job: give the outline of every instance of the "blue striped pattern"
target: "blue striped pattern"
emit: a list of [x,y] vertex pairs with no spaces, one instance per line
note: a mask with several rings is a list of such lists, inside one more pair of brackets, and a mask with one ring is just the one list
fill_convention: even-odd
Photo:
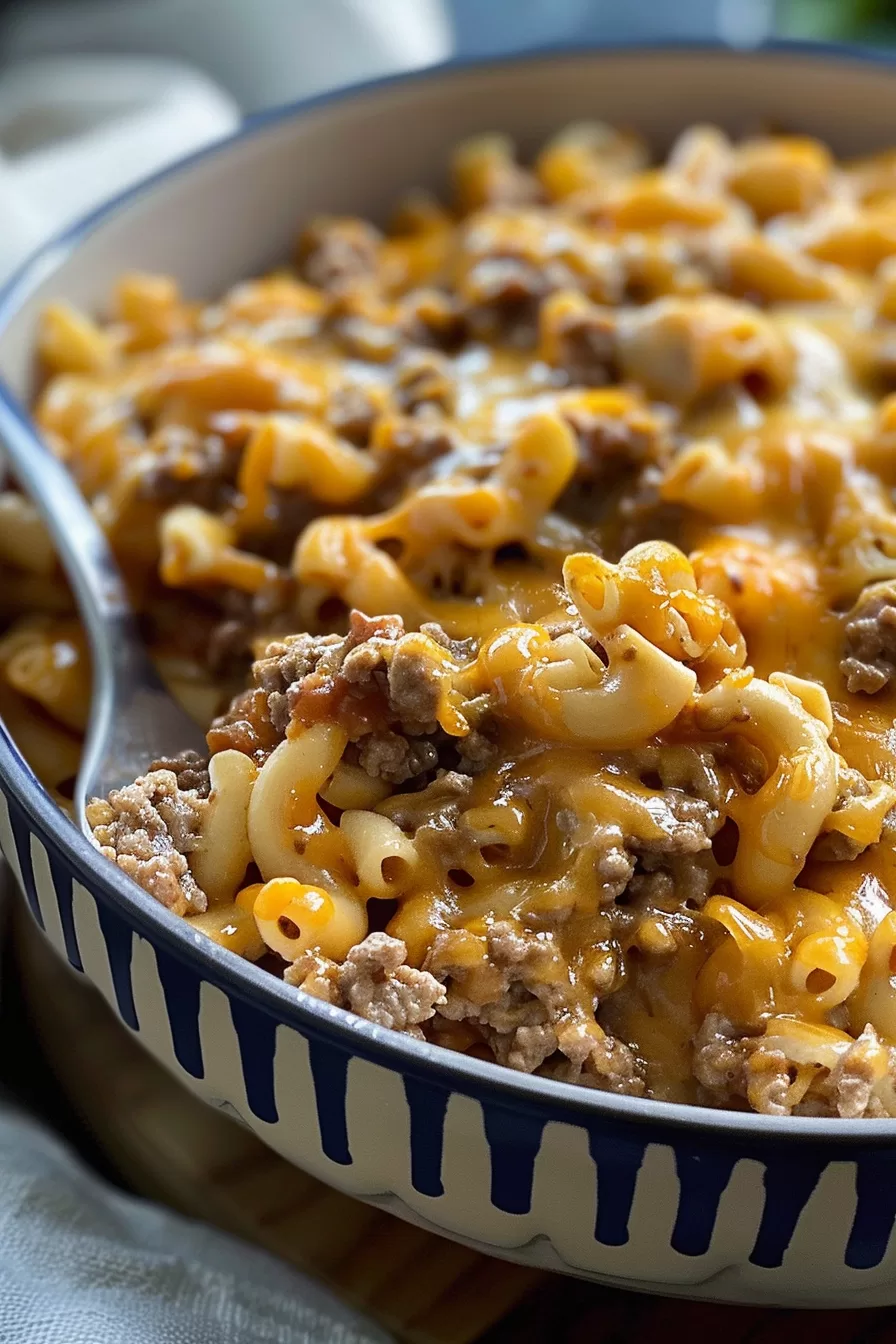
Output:
[[410,1121],[411,1181],[414,1189],[424,1195],[438,1197],[443,1194],[442,1167],[446,1113],[450,1096],[450,1090],[406,1076],[403,1080]]
[[140,1030],[135,1006],[131,970],[134,933],[118,914],[102,902],[97,902],[97,912],[100,928],[105,944],[119,1014],[126,1025],[136,1032]]
[[[678,1183],[677,1208],[668,1246],[681,1257],[701,1257],[712,1251],[720,1205],[738,1163],[745,1158],[763,1163],[764,1204],[748,1262],[768,1272],[782,1268],[803,1214],[829,1163],[823,1143],[789,1144],[718,1132],[705,1138],[660,1124],[636,1123],[570,1113],[568,1124],[586,1126],[596,1205],[593,1240],[602,1247],[621,1248],[630,1244],[632,1213],[648,1148],[658,1144],[672,1151]],[[491,1171],[490,1200],[494,1209],[517,1218],[530,1214],[534,1180],[548,1115],[540,1113],[537,1100],[523,1105],[496,1090],[473,1096],[480,1106]],[[857,1145],[837,1149],[836,1160],[855,1162],[856,1209],[842,1259],[845,1268],[870,1271],[885,1261],[896,1221],[896,1149]],[[409,1126],[408,1176],[413,1190],[435,1201],[446,1196],[445,1141],[452,1091],[448,1084],[409,1074],[401,1079]],[[53,891],[39,891],[32,861],[32,834],[22,806],[8,796],[8,826],[0,831],[12,846],[30,912],[42,929],[48,924],[41,907],[54,902],[64,955],[77,970],[83,969],[72,874],[46,834],[34,837],[47,853]],[[307,1041],[320,1153],[335,1166],[353,1166],[348,1106],[352,1057],[343,1046],[315,1033]],[[276,1070],[278,1023],[268,1012],[227,993],[248,1110],[262,1123],[273,1125],[283,1119],[278,1104]],[[199,1081],[205,1074],[200,1017],[201,974],[189,961],[155,947],[156,963],[176,1060],[186,1075]],[[140,1030],[133,972],[135,930],[97,894],[91,896],[108,962],[112,992],[122,1020],[134,1031]],[[460,1091],[473,1095],[462,1081]]]
[[31,855],[31,835],[25,815],[17,801],[12,797],[7,797],[10,827],[12,832],[18,869],[21,874],[22,888],[32,914],[41,929],[45,929],[37,895]]
[[731,1151],[720,1151],[712,1146],[682,1143],[675,1151],[676,1170],[681,1192],[676,1219],[671,1238],[671,1247],[683,1255],[695,1257],[704,1255],[710,1248],[721,1197],[728,1185],[737,1159]]
[[347,1081],[349,1057],[345,1051],[332,1048],[316,1038],[309,1041],[309,1059],[313,1080],[321,1149],[332,1162],[345,1166],[352,1164],[352,1157],[349,1145],[347,1111]]
[[274,1061],[276,1049],[276,1022],[271,1016],[236,998],[230,998],[229,1003],[232,1022],[238,1041],[240,1057],[247,1098],[251,1112],[259,1119],[267,1123],[277,1123],[279,1117],[274,1088]]

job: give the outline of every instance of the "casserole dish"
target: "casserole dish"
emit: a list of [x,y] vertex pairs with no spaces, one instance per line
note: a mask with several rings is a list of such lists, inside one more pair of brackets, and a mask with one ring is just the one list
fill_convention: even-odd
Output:
[[[577,1090],[564,1083],[515,1073],[389,1032],[295,991],[191,931],[99,858],[41,789],[4,730],[0,742],[0,841],[35,918],[58,951],[96,986],[147,1048],[201,1097],[235,1115],[284,1156],[337,1187],[477,1247],[525,1262],[635,1288],[726,1300],[813,1306],[877,1305],[896,1300],[893,1121],[747,1115]],[[764,121],[820,136],[842,155],[885,146],[896,84],[886,67],[858,57],[777,48],[749,55],[707,50],[559,52],[486,66],[449,67],[324,98],[251,123],[242,133],[132,192],[42,253],[7,291],[0,307],[0,427],[25,420],[38,313],[52,299],[96,311],[121,271],[133,268],[176,275],[190,295],[211,295],[287,256],[297,221],[318,210],[363,213],[376,220],[407,184],[439,187],[436,169],[459,138],[496,126],[514,136],[525,152],[564,124],[596,117],[642,130],[662,152],[685,125],[710,121],[736,133]]]

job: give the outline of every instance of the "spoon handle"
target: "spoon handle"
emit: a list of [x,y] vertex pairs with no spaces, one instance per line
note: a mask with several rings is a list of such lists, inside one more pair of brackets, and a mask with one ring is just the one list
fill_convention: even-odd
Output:
[[87,830],[83,812],[89,797],[102,796],[139,776],[154,757],[173,755],[187,748],[205,749],[201,731],[166,689],[146,651],[122,577],[108,541],[70,473],[43,442],[26,415],[7,390],[0,385],[0,444],[18,483],[34,503],[50,533],[73,592],[87,634],[92,656],[92,705],[75,793],[75,809],[82,828]]

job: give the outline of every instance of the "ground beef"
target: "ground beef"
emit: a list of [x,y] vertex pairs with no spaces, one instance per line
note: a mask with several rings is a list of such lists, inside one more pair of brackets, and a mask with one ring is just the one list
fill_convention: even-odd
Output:
[[542,1073],[557,1080],[588,1086],[621,1095],[644,1096],[646,1091],[643,1063],[627,1044],[587,1024],[571,1023],[562,1027],[558,1032],[559,1053]]
[[161,504],[191,504],[215,513],[221,513],[232,506],[236,497],[236,480],[243,444],[232,445],[216,434],[200,435],[195,431],[180,425],[170,425],[155,433],[151,442],[153,456],[139,476],[139,498]]
[[[851,861],[864,851],[867,847],[848,835],[833,829],[821,833],[814,842],[809,857],[810,861],[818,860],[832,862]],[[856,798],[866,797],[873,791],[870,782],[857,770],[842,766],[838,773],[838,795],[832,810],[832,815],[847,806]]]
[[454,660],[459,664],[471,661],[475,658],[477,650],[477,642],[474,638],[460,639],[452,639],[438,624],[429,622],[421,625],[420,631],[449,652]]
[[407,949],[404,943],[381,932],[370,934],[348,954],[341,967],[316,953],[307,953],[286,970],[285,978],[287,982],[328,1001],[350,1010],[369,1021],[413,1036],[422,1037],[420,1024],[430,1019],[445,999],[444,986],[427,972],[406,965]]
[[388,670],[389,693],[390,701],[399,713],[403,727],[410,732],[431,732],[435,729],[440,699],[440,684],[434,675],[431,662],[405,642],[399,641],[395,648]]
[[850,692],[876,693],[888,686],[896,674],[896,582],[890,580],[865,588],[847,618],[844,633],[844,655],[839,666]]
[[867,846],[860,844],[852,838],[835,830],[821,833],[811,847],[808,861],[840,862],[851,861],[864,851]]
[[[98,849],[162,904],[180,915],[198,913],[206,909],[208,899],[192,877],[186,856],[197,847],[207,800],[198,791],[179,788],[178,775],[167,769],[154,769],[123,789],[113,791],[107,800],[92,799],[86,811]],[[183,769],[197,771],[194,761]]]
[[372,778],[381,779],[394,785],[400,785],[436,767],[438,763],[438,751],[435,745],[425,738],[418,739],[410,738],[389,729],[364,736],[358,744],[358,763]]
[[487,341],[502,339],[510,345],[526,348],[535,345],[540,301],[551,289],[546,277],[539,267],[519,258],[508,256],[489,256],[477,262],[464,278],[462,292],[464,300],[463,316],[469,334],[474,340]]
[[403,340],[414,345],[432,346],[447,352],[459,349],[466,335],[466,326],[462,306],[454,294],[443,290],[420,288],[411,291],[398,300],[398,328]]
[[[226,745],[229,725],[246,721],[261,695],[265,707],[264,715],[275,741],[283,736],[293,718],[308,726],[318,721],[334,721],[346,728],[360,766],[373,776],[396,785],[424,778],[439,768],[475,773],[491,760],[496,749],[488,736],[487,706],[474,702],[473,715],[477,725],[466,738],[452,738],[440,728],[437,720],[441,691],[442,663],[419,649],[416,637],[407,636],[402,621],[396,615],[370,619],[356,611],[351,613],[347,635],[297,635],[271,644],[252,669],[253,688],[213,725],[212,734],[217,750]],[[472,656],[475,646],[463,641],[452,642],[439,628],[427,625],[423,633],[460,657]],[[254,737],[261,741],[265,734],[256,727]]]
[[693,1074],[705,1094],[701,1100],[713,1105],[724,1106],[735,1096],[742,1096],[745,1091],[745,1052],[743,1036],[736,1029],[733,1024],[720,1014],[710,1013],[704,1019],[695,1037],[693,1045]]
[[657,909],[670,909],[683,906],[692,909],[699,909],[706,903],[718,872],[710,849],[698,854],[683,853],[679,855],[657,854],[645,854],[638,858],[637,869],[625,892],[628,908],[648,914]]
[[343,384],[332,393],[327,408],[327,421],[336,434],[358,447],[366,447],[369,442],[374,423],[381,410],[369,389],[357,384]]
[[751,1109],[761,1114],[780,1116],[789,1115],[793,1109],[787,1098],[795,1076],[791,1074],[791,1064],[784,1052],[776,1049],[758,1048],[746,1056],[746,1097]]
[[611,838],[606,848],[600,850],[596,865],[596,873],[600,886],[600,904],[605,905],[613,902],[626,891],[634,876],[635,860],[622,845],[614,843],[615,837]]
[[[449,986],[448,1002],[442,1011],[444,1016],[458,1020],[473,1017],[500,1032],[546,1020],[562,1012],[568,988],[568,974],[564,988],[564,962],[551,934],[533,934],[518,928],[508,921],[498,921],[481,936],[463,932],[448,931],[437,934],[427,959],[427,967]],[[482,964],[477,965],[475,985],[469,975],[471,945],[479,946]],[[487,966],[486,995],[482,997],[482,965]]]
[[457,755],[457,768],[464,773],[475,775],[487,769],[495,763],[499,750],[497,743],[481,727],[472,729],[468,735],[459,739],[450,739],[450,745]]
[[[437,936],[425,965],[447,987],[446,1001],[438,1009],[440,1017],[473,1026],[498,1062],[522,1072],[536,1073],[635,1095],[644,1093],[643,1071],[627,1046],[606,1036],[593,1020],[581,1018],[581,1009],[572,996],[569,970],[550,933],[534,933],[504,921],[495,924],[481,937],[451,930]],[[483,958],[470,977],[470,939],[482,945]]]
[[456,389],[451,362],[442,354],[436,351],[411,349],[405,352],[398,362],[393,385],[396,399],[403,412],[412,414],[424,407],[448,416],[454,412]]
[[637,853],[648,856],[668,856],[672,857],[697,854],[710,848],[711,838],[722,825],[722,816],[717,807],[704,799],[692,797],[680,789],[667,788],[656,793],[651,801],[651,816],[661,832],[658,836],[646,838],[639,837],[631,842]]
[[604,907],[611,906],[627,889],[635,871],[635,856],[628,847],[621,826],[613,820],[598,818],[590,814],[581,816],[574,810],[560,807],[555,814],[555,823],[570,859],[576,856],[578,861],[573,871],[573,883],[569,888],[566,902],[560,904],[555,897],[552,912],[554,921],[562,922],[574,915],[583,894],[579,887],[586,878],[583,859],[589,860],[595,889],[594,896],[598,905]]
[[[510,1027],[485,1026],[483,1034],[497,1062],[520,1072],[531,1074],[537,1072],[557,1050],[557,1034],[554,1026],[545,1020],[535,1020],[528,1024],[524,1021]],[[535,1000],[528,998],[522,1011],[537,1019],[544,1019],[544,1008]],[[525,1000],[525,991],[516,990],[509,993]]]
[[250,621],[237,619],[227,619],[217,623],[210,634],[205,650],[205,664],[216,679],[226,681],[240,677],[240,673],[245,671],[251,657],[252,642],[256,632]]
[[668,790],[656,798],[661,799],[664,807],[653,815],[662,827],[662,835],[646,839],[638,837],[628,841],[628,848],[637,858],[637,869],[626,889],[627,900],[649,912],[656,908],[670,908],[674,904],[700,908],[707,899],[715,874],[711,851],[711,838],[723,824],[721,814],[710,804],[702,800],[691,798],[677,790]]
[[262,691],[267,699],[268,717],[277,733],[284,735],[290,720],[290,711],[287,692],[331,658],[342,655],[346,640],[338,635],[313,636],[308,634],[300,634],[270,645],[262,658],[253,665],[252,678],[254,685]]
[[584,302],[566,311],[559,311],[552,316],[552,329],[550,333],[551,363],[565,373],[570,385],[600,387],[617,380],[616,349],[616,320],[612,310]]
[[896,1051],[884,1044],[869,1023],[854,1042],[843,1054],[835,1067],[818,1086],[817,1095],[808,1105],[796,1108],[796,1113],[833,1114],[845,1119],[886,1117],[887,1113],[875,1093],[876,1086],[883,1078],[896,1072]]
[[681,816],[680,803],[674,800],[680,795],[697,800],[707,805],[711,814],[718,812],[722,805],[724,792],[716,748],[665,744],[649,744],[633,749],[624,759],[629,770],[638,774],[642,782],[649,787],[671,791],[668,806],[673,815]]
[[617,491],[626,483],[639,480],[647,466],[652,465],[659,470],[672,454],[671,439],[663,422],[645,409],[634,407],[625,415],[612,416],[593,411],[584,406],[571,405],[562,413],[576,435],[579,453],[578,468],[572,481],[559,502],[558,508],[565,516],[593,522],[603,507],[615,501],[612,492]]
[[193,750],[186,750],[173,757],[166,757],[153,761],[149,767],[149,774],[160,770],[169,771],[175,775],[179,791],[194,791],[202,798],[208,798],[210,790],[208,759]]
[[[295,602],[296,582],[288,572],[281,570],[252,594],[231,588],[221,588],[214,591],[214,615],[211,629],[202,631],[202,641],[195,654],[218,682],[244,684],[250,667],[256,642],[275,631],[290,627]],[[277,517],[275,503],[271,517]]]
[[[373,498],[377,508],[385,511],[397,505],[407,494],[432,476],[434,463],[450,457],[457,447],[455,432],[447,421],[433,413],[427,411],[417,415],[392,414],[379,421],[372,449],[379,459],[379,474]],[[399,538],[378,541],[381,547],[400,557],[404,545]]]
[[[569,854],[592,854],[596,903],[608,910],[618,931],[634,933],[634,922],[657,907],[668,910],[680,905],[701,906],[705,901],[717,872],[712,853],[712,838],[722,826],[717,773],[704,760],[710,753],[685,749],[675,758],[667,745],[663,749],[649,748],[616,757],[621,774],[647,776],[652,790],[650,813],[658,832],[653,835],[629,834],[614,818],[582,817],[567,808],[559,808],[555,822],[563,834]],[[573,916],[582,892],[576,887],[570,891],[570,906],[554,905],[555,919]],[[577,869],[577,880],[581,881],[582,869]]]
[[770,1049],[762,1036],[740,1032],[732,1023],[717,1013],[706,1016],[694,1040],[693,1073],[702,1089],[701,1102],[742,1109],[745,1103],[760,1114],[783,1115],[793,1114],[847,1118],[879,1117],[887,1114],[875,1090],[884,1078],[896,1076],[896,1050],[883,1044],[873,1028],[868,1024],[857,1039],[843,1052],[833,1070],[819,1072],[805,1097],[795,1105],[789,1096],[797,1069],[781,1048]]
[[634,480],[624,482],[624,487],[612,501],[617,521],[617,527],[612,542],[607,549],[608,558],[617,558],[633,547],[647,540],[664,540],[675,541],[680,538],[685,511],[681,505],[664,501],[659,494],[663,478],[663,469],[653,464],[649,464],[636,474]]
[[388,803],[388,814],[399,828],[420,838],[422,833],[433,828],[456,830],[462,803],[469,794],[473,782],[471,777],[458,771],[447,770],[440,773],[421,793],[396,794]]
[[311,224],[302,235],[299,245],[299,264],[302,277],[309,283],[328,292],[337,293],[376,274],[381,238],[378,232],[372,225],[361,219],[322,217]]
[[455,440],[450,426],[437,416],[404,416],[396,415],[389,418],[382,434],[378,435],[376,447],[381,456],[395,465],[396,470],[400,470],[403,487],[408,487],[407,473],[426,467],[437,459],[445,457],[455,449]]

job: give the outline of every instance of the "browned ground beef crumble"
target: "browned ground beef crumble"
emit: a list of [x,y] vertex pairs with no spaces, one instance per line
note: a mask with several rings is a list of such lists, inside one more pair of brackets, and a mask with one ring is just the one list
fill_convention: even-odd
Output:
[[866,588],[848,616],[845,628],[845,646],[841,669],[846,680],[849,691],[875,694],[888,685],[896,675],[896,584],[888,581]]
[[[896,413],[880,393],[893,382],[894,288],[891,259],[874,275],[837,231],[876,227],[877,196],[858,187],[867,169],[812,167],[812,149],[764,140],[774,198],[797,186],[807,199],[768,212],[736,183],[755,150],[699,128],[680,139],[665,170],[649,171],[646,150],[631,137],[592,128],[583,143],[558,141],[532,170],[495,146],[461,147],[451,211],[419,199],[403,205],[385,233],[362,219],[319,217],[300,236],[293,274],[241,285],[208,308],[177,300],[174,325],[153,335],[119,318],[99,330],[126,372],[130,356],[234,339],[269,347],[208,393],[215,406],[190,406],[190,392],[123,394],[121,443],[141,456],[132,500],[94,492],[121,533],[176,504],[212,511],[264,573],[243,591],[207,572],[172,599],[151,563],[144,614],[149,642],[165,656],[212,672],[224,706],[208,735],[210,752],[236,748],[260,766],[291,729],[337,723],[349,740],[342,760],[384,786],[363,793],[413,841],[425,881],[369,906],[371,932],[339,963],[311,950],[289,965],[265,954],[288,984],[379,1025],[530,1073],[635,1096],[678,1093],[717,1107],[847,1117],[884,1115],[880,1082],[896,1078],[896,1053],[867,1025],[827,1070],[815,1063],[808,1100],[797,1064],[762,1036],[774,994],[742,1022],[700,1006],[693,982],[723,945],[720,927],[702,913],[711,897],[740,900],[729,866],[740,842],[730,797],[756,794],[770,776],[764,749],[713,737],[677,720],[656,744],[601,755],[601,773],[646,793],[651,826],[606,802],[559,804],[559,766],[529,766],[527,729],[508,734],[499,685],[462,707],[472,731],[457,739],[441,728],[439,662],[400,617],[349,611],[350,585],[302,571],[297,545],[309,524],[328,515],[352,515],[348,534],[390,557],[413,592],[411,612],[496,602],[506,623],[536,621],[554,641],[571,632],[608,661],[559,582],[563,557],[578,551],[614,560],[640,541],[667,538],[702,561],[722,593],[696,574],[697,587],[727,603],[759,677],[803,668],[791,631],[818,631],[820,657],[806,667],[834,704],[833,750],[875,762],[865,775],[839,762],[837,798],[806,859],[807,891],[821,864],[850,863],[868,846],[837,830],[837,819],[888,777],[885,732],[896,687],[896,582],[868,584],[845,615],[826,585],[844,578],[814,461],[817,423],[843,443],[842,482],[863,526],[865,478],[879,476],[889,508],[892,483],[860,454],[888,451]],[[208,901],[188,867],[210,802],[208,761],[191,754],[155,761],[141,778],[90,810],[100,850],[178,915],[205,912]],[[572,431],[578,456],[560,496],[489,544],[396,522],[387,536],[371,516],[412,505],[416,489],[497,482],[529,396]],[[302,481],[264,479],[252,500],[249,444],[270,414],[311,418],[363,480],[334,503]],[[742,512],[709,483],[705,500],[676,481],[677,454],[699,443],[721,446],[736,499],[742,466],[758,496]],[[492,880],[470,813],[497,798],[538,818]],[[48,433],[88,480],[91,418],[70,391],[67,416],[45,405]],[[270,385],[294,356],[318,361],[323,371],[294,403]],[[849,1001],[809,1019],[854,1036],[864,1021],[860,990]],[[477,657],[478,639],[454,640],[433,623],[420,630],[460,665]],[[650,1046],[666,1008],[682,1076]],[[106,370],[72,379],[101,404]],[[493,627],[464,613],[443,618],[458,631]],[[803,354],[788,322],[830,351]],[[792,545],[806,571],[788,584]],[[856,597],[855,565],[836,592]],[[821,300],[823,320],[791,310]],[[748,623],[784,623],[765,640]],[[340,810],[324,796],[320,814],[333,822]],[[896,809],[882,828],[892,849]],[[242,375],[260,383],[243,396]],[[845,742],[855,727],[869,743]]]
[[[378,1024],[415,1036],[480,1052],[516,1070],[641,1097],[646,1092],[645,1066],[626,1044],[577,1013],[554,934],[574,912],[579,892],[571,890],[568,905],[560,899],[540,932],[496,921],[481,936],[449,929],[437,936],[421,968],[408,965],[406,944],[382,932],[371,933],[339,964],[316,952],[308,952],[283,971],[286,982]],[[412,831],[421,854],[434,850],[462,871],[471,842],[458,825],[475,773],[493,757],[495,746],[484,733],[472,733],[446,769],[444,733],[437,727],[438,671],[418,650],[398,617],[369,618],[352,611],[347,635],[296,636],[271,644],[252,669],[252,686],[215,726],[215,749],[254,744],[263,754],[282,738],[294,718],[342,721],[352,738],[356,762],[373,777],[413,790],[392,796],[388,814],[401,827]],[[723,820],[712,744],[673,756],[653,745],[625,754],[627,767],[658,785],[654,815],[658,833],[649,843],[626,835],[618,825],[591,817],[587,836],[577,814],[556,813],[571,847],[591,846],[595,897],[620,940],[636,946],[642,922],[664,906],[699,908],[709,895],[711,847]],[[205,910],[207,899],[190,874],[187,856],[194,847],[209,789],[207,763],[192,752],[156,762],[144,777],[93,806],[91,820],[101,849],[164,904],[181,914]],[[694,1040],[693,1069],[704,1103],[787,1114],[792,1079],[787,1060],[712,1013],[703,1022]],[[809,1103],[796,1106],[798,1112],[849,1116],[879,1114],[880,1103],[870,1096],[883,1048],[869,1027]],[[838,859],[856,852],[846,837],[831,831],[816,843],[815,858]],[[432,624],[424,632],[459,661],[475,656],[475,641],[454,641]],[[837,807],[870,788],[859,772],[846,771]],[[591,975],[594,1003],[612,990],[615,971],[609,964]],[[472,942],[487,978],[469,979]],[[572,618],[557,623],[554,638],[579,624]]]
[[868,1024],[822,1081],[818,1094],[793,1106],[786,1098],[793,1082],[792,1067],[783,1052],[762,1047],[761,1038],[742,1035],[733,1024],[715,1013],[705,1017],[695,1040],[694,1072],[703,1092],[703,1104],[728,1107],[748,1101],[752,1108],[766,1114],[836,1115],[842,1118],[882,1118],[888,1113],[872,1092],[883,1071],[896,1072],[896,1051],[882,1043],[874,1029]]
[[[196,847],[207,798],[196,789],[183,787],[173,769],[152,769],[132,784],[111,793],[107,801],[94,801],[88,806],[87,815],[101,852],[165,906],[178,914],[199,913],[207,909],[207,897],[192,877],[186,856]],[[191,762],[179,774],[205,779],[205,791],[207,795],[207,775]]]
[[[251,731],[260,742],[282,737],[293,717],[308,724],[331,713],[347,730],[359,764],[372,776],[397,785],[428,780],[437,768],[452,768],[472,774],[486,766],[495,750],[487,735],[485,705],[480,728],[462,739],[451,739],[438,727],[439,668],[421,653],[397,616],[368,618],[358,611],[351,612],[348,635],[297,635],[272,644],[252,668],[253,688],[237,699],[232,709],[212,726],[213,748],[245,742],[244,725],[251,720]],[[470,654],[470,643],[452,642],[438,626],[423,625],[422,632],[459,657]]]

